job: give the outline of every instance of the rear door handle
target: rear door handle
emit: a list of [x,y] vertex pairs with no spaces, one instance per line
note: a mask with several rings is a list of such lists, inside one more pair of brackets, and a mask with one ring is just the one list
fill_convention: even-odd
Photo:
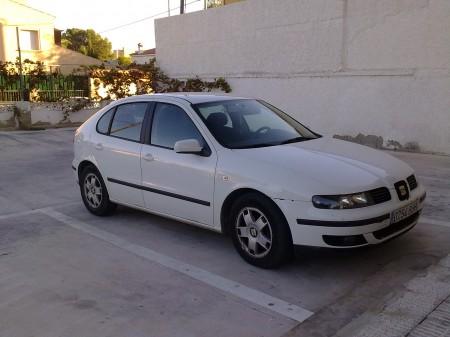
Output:
[[97,143],[95,146],[96,149],[99,150],[103,150],[103,144],[101,143]]
[[144,155],[143,158],[144,160],[149,161],[153,161],[154,159],[153,155],[150,153],[148,153]]

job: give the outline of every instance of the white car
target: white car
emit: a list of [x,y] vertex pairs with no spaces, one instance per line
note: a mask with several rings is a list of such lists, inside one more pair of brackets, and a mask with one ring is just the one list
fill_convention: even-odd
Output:
[[239,254],[249,263],[266,268],[277,267],[289,258],[295,245],[347,248],[381,243],[409,230],[417,223],[426,195],[423,186],[418,183],[411,167],[386,153],[353,143],[320,136],[278,109],[261,100],[211,95],[183,94],[158,94],[129,97],[112,103],[95,114],[78,129],[75,134],[73,168],[80,187],[83,202],[89,211],[100,216],[108,214],[119,204],[168,217],[230,235]]

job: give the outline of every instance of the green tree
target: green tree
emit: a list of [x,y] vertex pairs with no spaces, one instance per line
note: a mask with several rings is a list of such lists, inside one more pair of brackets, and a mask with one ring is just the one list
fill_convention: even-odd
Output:
[[85,30],[77,28],[70,28],[65,31],[62,36],[62,44],[64,47],[98,59],[103,60],[109,60],[112,56],[112,47],[111,43],[108,39],[103,37],[92,29]]
[[119,56],[118,59],[118,64],[121,66],[127,66],[131,65],[132,62],[131,57],[127,56]]

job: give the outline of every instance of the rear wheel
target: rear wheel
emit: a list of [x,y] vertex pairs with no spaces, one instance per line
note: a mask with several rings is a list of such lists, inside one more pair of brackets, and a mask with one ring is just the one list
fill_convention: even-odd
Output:
[[231,209],[231,233],[234,245],[241,257],[251,264],[263,268],[276,268],[286,262],[292,253],[293,249],[292,241],[289,227],[282,213],[271,200],[257,193],[250,193],[242,196],[236,200]]
[[87,166],[89,167],[84,168],[81,174],[80,179],[80,189],[82,198],[85,205],[88,210],[92,213],[99,216],[105,216],[111,214],[115,210],[117,205],[110,201],[108,192],[105,185],[103,180],[100,174],[96,168],[92,166]]

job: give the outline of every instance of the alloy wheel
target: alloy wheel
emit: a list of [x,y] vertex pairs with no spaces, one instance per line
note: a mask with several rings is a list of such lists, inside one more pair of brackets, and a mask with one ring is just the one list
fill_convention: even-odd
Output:
[[271,226],[266,216],[259,210],[255,208],[247,207],[239,212],[236,223],[237,236],[242,248],[251,256],[257,258],[261,258],[265,256],[269,253],[272,246],[272,238],[273,238]]
[[84,190],[86,199],[89,205],[93,208],[98,208],[101,204],[103,196],[102,193],[102,187],[99,179],[94,173],[90,173],[85,177],[84,184]]

